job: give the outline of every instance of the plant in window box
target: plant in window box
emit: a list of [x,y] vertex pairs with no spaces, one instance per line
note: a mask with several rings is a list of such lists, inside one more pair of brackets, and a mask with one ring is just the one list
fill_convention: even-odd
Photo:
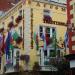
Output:
[[41,67],[38,62],[35,62],[33,66],[33,75],[40,75],[39,71],[41,70]]
[[41,68],[38,62],[35,62],[33,67],[33,71],[40,71],[41,69]]
[[19,23],[22,19],[22,15],[21,15],[17,17],[15,21],[17,22],[15,23]]

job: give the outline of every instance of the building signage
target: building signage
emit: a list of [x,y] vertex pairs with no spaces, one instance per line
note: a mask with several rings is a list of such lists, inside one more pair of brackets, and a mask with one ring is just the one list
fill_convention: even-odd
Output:
[[67,23],[56,21],[51,21],[48,23],[52,24],[59,25],[67,26]]

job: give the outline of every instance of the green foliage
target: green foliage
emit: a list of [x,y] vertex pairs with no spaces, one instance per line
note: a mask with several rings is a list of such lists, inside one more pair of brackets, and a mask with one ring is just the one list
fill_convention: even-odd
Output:
[[40,67],[38,62],[35,62],[33,68],[34,71],[38,71],[42,68]]

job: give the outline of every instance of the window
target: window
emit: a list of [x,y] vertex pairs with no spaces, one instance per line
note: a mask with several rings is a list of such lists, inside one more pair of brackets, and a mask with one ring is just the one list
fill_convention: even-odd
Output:
[[55,45],[56,38],[55,40],[56,36],[56,29],[53,27],[47,27],[43,26],[45,27],[41,26],[40,25],[39,30],[40,40],[43,41],[44,41],[45,38],[46,40],[46,44],[47,46],[51,44],[52,43]]
[[20,35],[21,37],[22,35],[22,27],[19,27]]
[[44,51],[44,56],[47,56],[47,50]]
[[50,23],[50,22],[52,19],[50,15],[50,10],[46,10],[46,9],[42,12],[44,13],[43,18],[43,22],[46,23]]
[[54,50],[50,50],[50,57],[56,57],[56,51]]
[[52,28],[52,33],[56,32],[55,31],[55,28]]
[[49,13],[50,13],[50,11],[45,9],[44,8],[44,12]]
[[20,16],[22,16],[22,10],[20,10],[19,13]]
[[11,21],[13,22],[14,21],[14,17],[12,15],[11,17]]
[[40,38],[42,36],[43,32],[43,27],[41,25],[39,29],[40,33]]
[[50,10],[46,10],[46,9],[43,11],[44,15],[49,15],[50,14]]
[[48,26],[46,29],[46,36],[49,37],[50,37],[50,28]]
[[16,54],[16,64],[20,63],[19,62],[19,51],[17,51]]
[[48,36],[46,37],[52,38],[54,32],[56,31],[54,27],[46,27],[40,26],[39,29],[40,36],[41,38],[42,34]]

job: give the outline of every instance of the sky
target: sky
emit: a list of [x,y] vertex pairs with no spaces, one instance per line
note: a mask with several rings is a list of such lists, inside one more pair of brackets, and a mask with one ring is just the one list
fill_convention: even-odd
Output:
[[50,0],[48,1],[53,1],[61,3],[66,3],[66,0]]

